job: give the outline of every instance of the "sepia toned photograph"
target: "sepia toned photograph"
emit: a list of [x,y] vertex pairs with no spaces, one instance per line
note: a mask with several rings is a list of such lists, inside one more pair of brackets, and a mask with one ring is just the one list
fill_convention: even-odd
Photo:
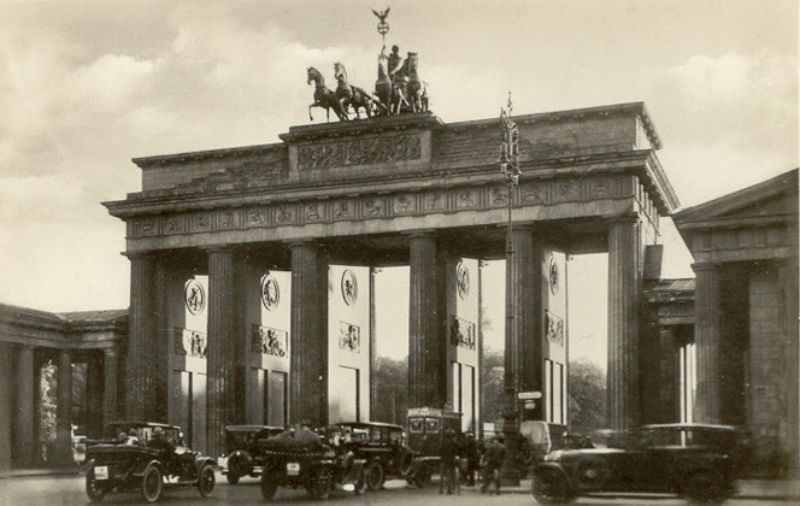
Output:
[[412,505],[432,499],[442,506],[562,504],[613,505],[779,505],[800,503],[800,387],[798,47],[798,0],[340,0],[0,0],[0,505],[172,504],[177,505],[275,504]]

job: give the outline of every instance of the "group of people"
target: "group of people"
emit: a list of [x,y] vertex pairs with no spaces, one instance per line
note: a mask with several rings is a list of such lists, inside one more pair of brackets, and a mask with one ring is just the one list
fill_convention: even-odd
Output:
[[502,436],[497,436],[488,440],[485,444],[477,441],[471,433],[464,434],[448,429],[445,433],[441,448],[440,479],[439,493],[459,494],[462,475],[467,486],[474,486],[476,482],[476,476],[479,472],[481,480],[481,493],[492,492],[500,495],[500,472],[505,456],[505,448]]

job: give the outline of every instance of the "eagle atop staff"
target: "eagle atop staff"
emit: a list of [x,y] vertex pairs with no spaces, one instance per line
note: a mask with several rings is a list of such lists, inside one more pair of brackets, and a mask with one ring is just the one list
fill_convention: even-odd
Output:
[[388,15],[390,11],[390,7],[388,7],[383,11],[377,11],[373,9],[372,10],[375,16],[379,18],[380,23],[382,24],[386,23],[386,18]]

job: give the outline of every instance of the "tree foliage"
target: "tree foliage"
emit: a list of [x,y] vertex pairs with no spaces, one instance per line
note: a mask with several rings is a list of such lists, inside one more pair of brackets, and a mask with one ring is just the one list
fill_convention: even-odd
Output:
[[570,431],[579,434],[588,434],[595,430],[606,426],[606,382],[604,372],[595,364],[584,361],[574,361],[569,364],[568,390],[569,396],[569,421]]
[[408,405],[408,371],[407,360],[396,360],[386,357],[377,357],[373,372],[373,378],[376,397],[376,402],[373,408],[373,421],[378,421],[405,425]]

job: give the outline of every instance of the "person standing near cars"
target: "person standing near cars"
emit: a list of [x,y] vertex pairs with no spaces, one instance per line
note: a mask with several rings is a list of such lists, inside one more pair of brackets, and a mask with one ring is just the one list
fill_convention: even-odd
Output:
[[493,482],[496,495],[500,495],[500,472],[505,456],[505,448],[502,436],[498,436],[487,444],[483,458],[484,464],[483,483],[481,489],[481,493],[485,493]]
[[459,444],[455,432],[451,429],[447,429],[444,435],[441,447],[440,476],[440,483],[439,494],[444,493],[446,483],[447,494],[453,494],[454,487],[458,492],[456,464],[458,463],[459,451]]

